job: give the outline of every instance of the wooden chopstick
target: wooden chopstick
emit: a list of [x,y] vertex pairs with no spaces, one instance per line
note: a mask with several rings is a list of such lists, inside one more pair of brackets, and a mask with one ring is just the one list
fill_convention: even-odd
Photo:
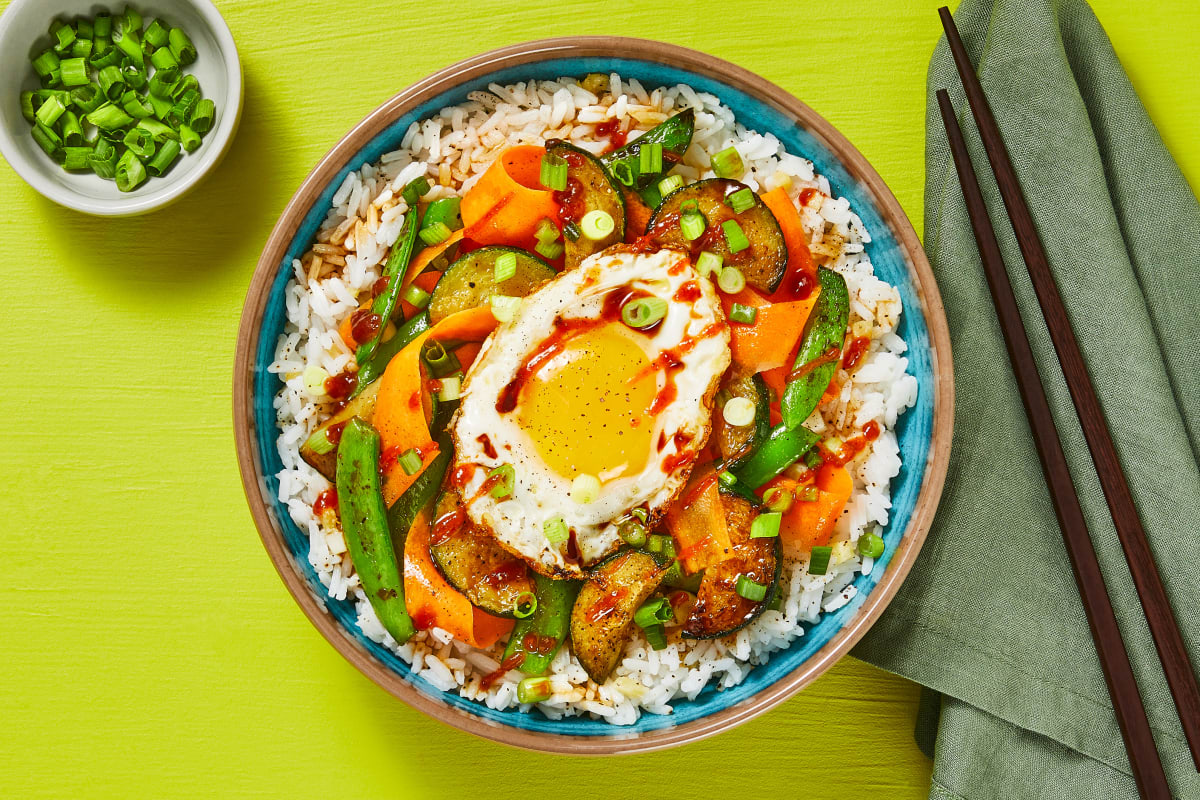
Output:
[[974,232],[1004,338],[1059,523],[1139,791],[1143,798],[1170,800],[1170,791],[1109,597],[1064,454],[1000,250],[948,93],[939,89],[937,97]]
[[1047,256],[990,106],[948,8],[938,9],[950,48],[1051,337],[1129,568],[1196,768],[1200,771],[1200,687],[1158,570],[1101,407],[1048,262]]

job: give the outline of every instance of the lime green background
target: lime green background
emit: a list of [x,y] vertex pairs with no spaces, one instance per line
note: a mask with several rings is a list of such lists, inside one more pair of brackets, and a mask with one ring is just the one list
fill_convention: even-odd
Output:
[[[610,0],[515,7],[507,1],[448,4],[381,1],[225,0],[219,4],[242,51],[247,98],[239,136],[221,170],[175,207],[146,218],[101,222],[58,208],[25,186],[6,164],[0,171],[0,262],[7,312],[1,316],[0,471],[6,532],[0,558],[0,796],[222,796],[495,797],[525,787],[545,795],[634,797],[652,791],[688,797],[918,798],[927,795],[929,764],[912,743],[917,686],[849,658],[783,707],[719,738],[664,753],[602,761],[527,754],[454,731],[396,702],[346,664],[296,609],[261,548],[241,494],[231,430],[230,389],[235,332],[244,294],[261,246],[289,196],[318,158],[355,122],[400,88],[462,57],[529,38],[586,33],[618,33],[665,39],[732,60],[789,89],[840,128],[880,171],[920,231],[925,69],[939,29],[934,2],[641,2],[634,11]],[[1191,0],[1147,4],[1105,0],[1094,4],[1154,119],[1193,185],[1200,184],[1199,7]]]

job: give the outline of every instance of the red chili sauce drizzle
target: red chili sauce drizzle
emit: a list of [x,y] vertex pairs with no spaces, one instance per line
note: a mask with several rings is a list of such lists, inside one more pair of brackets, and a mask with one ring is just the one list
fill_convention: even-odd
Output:
[[490,459],[497,459],[497,453],[487,434],[485,433],[477,437],[477,440],[483,448],[485,455]]
[[430,544],[434,546],[446,543],[458,533],[466,522],[466,512],[463,506],[457,504],[455,508],[443,514],[434,520],[431,531]]
[[614,118],[600,123],[596,125],[595,130],[597,138],[609,137],[609,143],[606,152],[610,152],[619,148],[625,145],[627,141],[627,132],[620,129],[620,121]]
[[466,486],[470,481],[474,474],[476,467],[474,464],[463,464],[456,467],[451,476],[451,481],[453,486],[460,489]]
[[490,588],[497,589],[507,584],[520,579],[526,575],[527,569],[523,561],[512,560],[503,563],[497,568],[480,579],[481,583]]
[[337,375],[327,378],[324,383],[324,388],[327,395],[335,400],[341,400],[347,398],[357,386],[357,375],[353,372],[343,371]]
[[623,586],[619,586],[601,597],[587,609],[584,616],[589,623],[595,623],[611,615],[616,610],[617,606],[629,593],[629,589]]
[[318,495],[312,506],[313,515],[320,516],[329,510],[335,511],[339,508],[337,494],[335,488],[328,488]]
[[355,311],[351,317],[351,334],[355,342],[364,343],[373,339],[382,327],[382,318],[368,308],[364,308]]
[[814,272],[799,269],[788,273],[777,290],[771,297],[772,302],[782,302],[806,300],[818,286],[818,281]]
[[576,531],[572,528],[569,533],[566,550],[564,554],[564,561],[569,564],[578,565],[582,563]]
[[339,444],[347,422],[343,421],[335,424],[326,429],[325,435],[328,442],[335,447]]
[[372,298],[377,297],[385,292],[389,285],[390,280],[389,276],[382,276],[372,285]]
[[[568,166],[568,176],[565,189],[553,191],[553,198],[559,206],[558,219],[560,229],[571,223],[578,225],[586,213],[586,189],[578,179],[569,175],[578,172],[583,166],[584,156],[570,149],[564,149],[561,155]],[[562,141],[552,138],[546,142],[546,147],[550,148]]]
[[818,193],[817,189],[811,187],[802,189],[798,197],[799,204],[803,206],[807,205],[810,200]]
[[676,302],[687,303],[693,303],[700,299],[702,295],[701,289],[695,280],[685,282],[678,290],[673,297]]
[[836,466],[843,466],[851,461],[882,433],[877,421],[871,420],[863,429],[861,434],[845,441],[838,453],[831,453],[826,449],[822,454],[826,463]]
[[848,371],[854,369],[860,362],[869,347],[870,341],[867,337],[856,337],[846,347],[842,363],[844,368]]
[[879,436],[881,432],[881,428],[878,422],[874,420],[870,420],[864,427],[862,432],[867,441],[875,441]]
[[523,662],[525,654],[518,652],[509,657],[502,662],[497,670],[483,677],[480,681],[480,689],[486,692],[508,672],[516,668]]
[[801,379],[814,370],[826,364],[837,362],[841,355],[841,350],[836,345],[828,349],[821,355],[797,368],[788,374],[787,381],[789,382]]
[[541,636],[534,632],[530,632],[524,636],[521,642],[522,649],[526,652],[542,656],[547,656],[551,654],[558,645],[558,640],[552,636]]

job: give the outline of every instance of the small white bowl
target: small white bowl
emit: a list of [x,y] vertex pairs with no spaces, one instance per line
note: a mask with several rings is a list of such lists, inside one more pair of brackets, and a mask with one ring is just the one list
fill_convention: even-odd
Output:
[[[229,28],[210,0],[153,0],[153,4],[115,0],[111,4],[86,0],[14,0],[0,18],[0,75],[9,77],[0,83],[0,150],[16,172],[39,193],[58,204],[95,216],[133,216],[168,206],[196,186],[223,159],[239,123],[243,97],[243,78],[237,50]],[[165,177],[150,177],[133,192],[121,193],[114,183],[86,173],[68,173],[43,152],[32,137],[30,124],[24,119],[19,106],[19,92],[41,88],[29,57],[45,49],[49,42],[48,30],[52,19],[91,16],[106,10],[117,17],[128,4],[140,12],[147,21],[160,16],[167,24],[184,28],[198,51],[197,61],[184,70],[198,79],[203,96],[215,101],[216,123],[195,152],[182,155]]]

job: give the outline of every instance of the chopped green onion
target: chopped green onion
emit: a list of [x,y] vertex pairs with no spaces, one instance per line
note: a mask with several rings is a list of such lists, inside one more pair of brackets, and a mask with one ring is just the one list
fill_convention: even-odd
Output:
[[122,15],[118,22],[118,26],[121,30],[138,31],[142,29],[144,20],[139,12],[130,6],[126,6]]
[[431,294],[415,284],[409,285],[402,293],[403,300],[417,309],[422,309],[427,306],[431,298]]
[[34,97],[33,92],[27,91],[20,92],[20,102],[23,115],[27,122],[33,124],[36,120],[36,115],[33,103]]
[[611,166],[611,171],[612,175],[619,182],[625,186],[632,187],[636,181],[632,168],[629,163],[622,161],[618,161]]
[[162,141],[170,139],[181,139],[180,134],[176,133],[173,129],[161,122],[155,119],[146,118],[138,121],[135,128],[146,130],[157,141]]
[[857,542],[857,551],[861,556],[871,558],[878,558],[884,553],[886,545],[883,539],[877,534],[868,532],[861,534]]
[[88,83],[88,85],[77,87],[71,90],[70,95],[70,101],[80,112],[85,115],[96,109],[100,105],[104,102],[104,98],[96,85]]
[[678,175],[671,175],[664,178],[658,183],[657,188],[660,195],[664,197],[681,188],[684,184],[684,180],[682,176]]
[[782,513],[773,511],[760,514],[752,521],[750,536],[752,538],[774,538],[779,535]]
[[676,555],[673,538],[669,535],[661,534],[655,534],[648,537],[647,550],[652,553],[661,553],[666,559],[674,559]]
[[662,155],[662,144],[659,142],[651,142],[642,145],[639,149],[639,171],[644,175],[654,174],[662,171],[662,166],[663,162]]
[[721,290],[728,294],[736,294],[742,291],[746,285],[744,274],[737,267],[731,266],[727,266],[722,269],[718,279],[718,285]]
[[550,679],[544,676],[530,676],[522,679],[517,688],[517,699],[520,704],[531,704],[543,702],[550,699],[552,695],[552,691]]
[[115,178],[119,191],[126,192],[134,191],[148,176],[142,163],[131,150],[126,150],[118,162],[115,171]]
[[819,498],[819,491],[816,486],[812,485],[800,487],[797,495],[797,499],[803,502],[816,502]]
[[436,396],[439,401],[447,402],[459,399],[461,395],[461,385],[462,379],[460,375],[453,375],[440,379],[440,387]]
[[489,479],[497,478],[501,479],[493,485],[490,491],[490,496],[497,499],[502,499],[511,495],[513,491],[515,480],[515,470],[513,466],[508,464],[502,464],[489,471],[488,476]]
[[567,527],[564,521],[561,517],[556,517],[545,522],[543,526],[544,535],[550,544],[557,545],[568,540],[569,534]]
[[[215,115],[215,103],[209,99],[201,99],[194,107],[190,113],[188,123],[194,131],[201,135],[208,133],[212,129]],[[455,210],[455,218],[457,218],[457,207],[459,198],[450,198],[446,200],[453,205]]]
[[707,251],[702,251],[696,262],[696,269],[703,278],[715,274],[719,277],[722,267],[723,259],[720,255]]
[[728,247],[732,253],[737,253],[749,247],[750,243],[738,223],[734,220],[727,220],[722,223],[722,227]]
[[722,412],[725,422],[734,427],[743,427],[749,425],[754,421],[757,409],[752,401],[744,397],[732,397],[724,404]]
[[639,627],[644,629],[660,625],[674,619],[674,612],[667,599],[661,597],[647,602],[635,611],[634,621]]
[[49,128],[54,125],[66,110],[64,105],[57,96],[52,96],[47,98],[37,110],[36,115],[37,122]]
[[52,50],[47,50],[32,60],[32,65],[37,75],[41,78],[45,78],[52,74],[55,70],[59,70],[61,62],[59,56]]
[[568,496],[575,502],[581,504],[590,504],[598,498],[601,486],[599,479],[595,476],[588,474],[579,474],[573,480]]
[[32,134],[34,139],[45,153],[56,161],[61,160],[62,152],[62,143],[61,139],[54,131],[38,122],[33,129]]
[[423,462],[420,454],[414,448],[410,448],[401,454],[398,460],[399,465],[406,475],[414,475],[420,471]]
[[767,594],[768,586],[754,581],[745,575],[739,575],[736,582],[735,590],[737,594],[745,599],[756,603],[764,600]]
[[109,66],[121,67],[123,53],[115,48],[111,48],[104,53],[95,55],[90,60],[90,64],[93,69],[97,71]]
[[71,47],[76,38],[76,34],[73,28],[65,23],[51,30],[51,34],[58,40],[54,47],[57,52],[62,53]]
[[171,28],[168,37],[168,45],[180,64],[186,66],[191,64],[197,59],[197,51],[186,33],[181,28]]
[[804,455],[803,459],[806,466],[810,469],[817,469],[824,461],[823,457],[819,451],[819,448],[813,447]]
[[173,77],[164,71],[158,71],[151,76],[148,83],[148,91],[151,99],[158,98],[166,109],[173,107],[172,92],[178,81],[177,76]]
[[448,226],[443,222],[437,222],[432,225],[421,229],[418,234],[422,241],[428,246],[436,245],[451,237],[452,232]]
[[126,89],[125,79],[120,68],[116,66],[109,66],[100,70],[97,75],[97,79],[100,89],[109,101],[116,101],[123,95]]
[[740,177],[744,172],[744,166],[741,158],[735,147],[731,146],[712,156],[711,165],[714,172],[718,177],[728,179]]
[[164,47],[160,47],[151,53],[150,58],[150,63],[157,69],[161,70],[179,66],[179,61],[169,48]]
[[47,88],[51,88],[59,86],[61,83],[61,73],[59,68],[55,68],[50,75],[42,79],[42,85]]
[[502,295],[493,295],[489,300],[490,307],[493,315],[500,323],[509,322],[514,319],[521,302],[522,298]]
[[832,546],[814,546],[811,552],[808,570],[808,574],[823,575],[827,572],[832,553]]
[[169,27],[164,24],[161,20],[156,18],[150,22],[143,34],[144,41],[156,48],[161,48],[167,45],[169,36]]
[[187,125],[181,125],[179,131],[180,140],[184,150],[189,153],[197,149],[201,143],[201,137]]
[[565,248],[562,242],[556,241],[545,242],[540,240],[535,246],[535,251],[540,255],[549,260],[553,261],[562,255]]
[[124,111],[132,117],[139,120],[148,118],[153,114],[153,109],[135,90],[130,90],[125,92],[121,99],[121,105]]
[[636,507],[629,513],[639,521],[643,523],[647,522],[649,515],[648,510],[644,507]]
[[178,96],[168,115],[168,121],[176,125],[188,123],[199,133],[204,134],[195,126],[195,121],[191,120],[191,116],[199,101],[199,92],[191,89]]
[[539,243],[545,243],[556,242],[560,236],[560,232],[558,228],[552,220],[548,218],[544,218],[539,221],[535,234],[535,237]]
[[569,221],[563,225],[563,234],[566,239],[572,242],[576,241],[581,237],[581,232],[577,223],[573,221]]
[[69,146],[63,148],[64,160],[62,165],[65,170],[72,171],[85,170],[88,166],[89,158],[93,151],[92,147],[86,146]]
[[640,194],[643,201],[648,207],[653,209],[658,207],[661,203],[663,198],[656,185],[650,185],[641,190]]
[[752,324],[756,321],[757,310],[755,307],[739,303],[733,303],[730,312],[728,316],[731,321],[744,324]]
[[195,76],[190,74],[184,76],[172,87],[171,94],[172,99],[178,100],[184,96],[187,92],[195,92],[198,100],[200,88],[198,81]]
[[144,66],[144,54],[141,47],[141,42],[136,30],[121,28],[114,36],[114,43],[120,50],[126,54],[133,64],[140,66]]
[[627,302],[621,309],[621,319],[627,326],[637,329],[645,329],[661,321],[666,315],[668,307],[667,301],[657,297],[642,297]]
[[80,147],[83,143],[83,132],[78,118],[71,110],[65,111],[60,119],[61,136],[66,147]]
[[620,538],[627,544],[636,548],[643,547],[647,542],[647,532],[645,526],[640,522],[631,518],[620,521],[617,527]]
[[726,197],[725,201],[732,209],[734,213],[739,214],[751,208],[755,205],[755,196],[752,190],[747,187],[743,187]]
[[496,257],[494,264],[494,282],[500,283],[516,276],[517,266],[516,254],[512,252],[505,252]]
[[101,137],[96,141],[93,153],[89,158],[89,166],[95,174],[101,178],[109,180],[114,179],[118,160],[118,152],[114,145],[105,138]]
[[67,59],[61,62],[61,80],[63,85],[72,87],[84,85],[89,83],[88,67],[86,61],[83,57],[76,57]]
[[706,228],[706,221],[703,215],[695,211],[689,211],[684,213],[680,217],[680,229],[685,240],[692,241],[700,237],[704,232]]
[[513,613],[516,618],[523,619],[530,617],[536,610],[538,606],[538,602],[535,593],[526,591],[519,594],[514,603]]
[[725,488],[732,488],[737,482],[737,477],[727,470],[721,470],[717,476],[719,485]]
[[144,129],[134,127],[127,132],[123,139],[124,144],[143,162],[151,158],[155,152],[155,143],[152,135]]
[[791,491],[782,487],[773,487],[764,492],[764,500],[768,509],[773,512],[783,513],[790,509],[794,498]]
[[323,455],[333,452],[337,446],[327,438],[325,427],[314,432],[305,442],[302,448],[309,450],[319,455]]
[[94,37],[97,39],[107,39],[111,37],[112,29],[112,20],[110,15],[105,12],[101,12],[94,17],[93,26]]
[[122,75],[127,85],[133,89],[140,90],[146,87],[148,80],[145,72],[139,67],[132,65],[126,65],[122,67]]
[[77,38],[73,44],[70,51],[70,57],[85,59],[90,56],[93,50],[93,42],[89,39]]
[[181,154],[182,146],[177,140],[167,139],[159,145],[156,153],[146,165],[147,170],[152,176],[159,177],[167,173]]
[[642,630],[648,642],[654,650],[660,650],[665,649],[668,643],[666,639],[664,626],[660,625]]
[[584,236],[593,241],[599,241],[609,236],[615,230],[615,222],[612,216],[607,212],[599,209],[595,209],[585,214],[580,224],[581,230]]
[[541,158],[539,179],[541,184],[550,190],[561,191],[566,190],[568,177],[568,164],[560,155],[548,153]]
[[420,198],[429,192],[430,188],[430,184],[425,176],[419,176],[407,184],[402,192],[402,198],[410,208],[415,206]]
[[427,339],[422,348],[421,355],[430,373],[434,378],[441,378],[453,374],[461,369],[461,365],[456,355],[452,351],[447,351],[441,343],[434,339]]

